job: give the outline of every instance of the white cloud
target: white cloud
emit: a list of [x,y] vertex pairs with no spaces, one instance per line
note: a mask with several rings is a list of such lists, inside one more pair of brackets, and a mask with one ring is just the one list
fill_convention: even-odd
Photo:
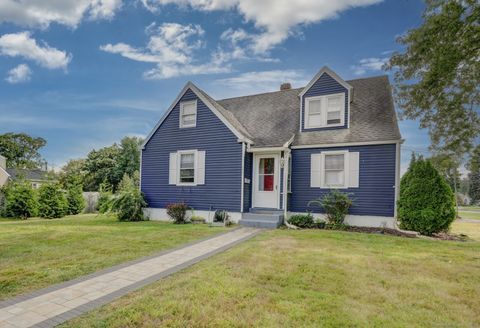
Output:
[[10,70],[6,79],[6,81],[12,84],[20,83],[30,81],[32,72],[28,65],[24,64],[21,64],[16,67]]
[[371,58],[367,58],[361,59],[356,65],[350,66],[353,71],[355,75],[362,75],[368,72],[372,72],[381,71],[383,66],[389,59],[388,57],[380,58],[373,57]]
[[18,25],[25,26],[46,28],[53,22],[75,28],[85,18],[94,20],[97,19],[111,19],[115,13],[122,5],[122,0],[44,0],[40,1],[36,0],[0,0],[0,22],[10,22]]
[[215,55],[208,61],[202,64],[198,63],[194,60],[194,52],[204,47],[204,42],[202,38],[204,34],[204,30],[198,25],[183,25],[175,23],[164,23],[161,25],[151,24],[146,29],[146,33],[150,35],[147,45],[143,48],[136,48],[124,43],[108,44],[101,46],[100,49],[106,52],[118,54],[124,57],[135,61],[152,63],[156,64],[156,67],[145,72],[143,76],[147,79],[164,79],[178,76],[225,72],[229,70],[228,65],[224,65],[223,59]]
[[5,34],[0,37],[0,55],[15,57],[21,57],[25,59],[31,60],[44,67],[50,69],[66,69],[72,57],[72,55],[54,48],[43,42],[41,45],[37,44],[36,40],[31,37],[29,32],[18,32],[20,33],[9,34]]
[[271,91],[278,91],[281,84],[285,82],[291,83],[293,88],[305,86],[308,82],[309,78],[303,71],[297,70],[270,70],[268,71],[255,71],[243,73],[233,77],[215,80],[215,84],[237,91],[241,91],[241,93],[255,93]]
[[217,0],[141,0],[147,9],[155,12],[160,6],[173,3],[182,6],[189,6],[197,10],[205,11],[228,10],[236,10],[248,21],[253,22],[256,28],[260,30],[260,34],[255,34],[252,47],[256,54],[260,54],[268,52],[271,48],[281,43],[294,33],[294,29],[300,25],[310,24],[337,17],[341,12],[353,8],[371,5],[383,1],[381,0],[305,0]]

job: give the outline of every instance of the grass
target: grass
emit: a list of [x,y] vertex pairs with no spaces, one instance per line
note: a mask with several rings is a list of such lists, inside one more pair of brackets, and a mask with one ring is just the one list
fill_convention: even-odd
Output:
[[459,214],[459,216],[463,219],[469,219],[480,220],[480,211],[476,212],[461,211],[460,209]]
[[471,211],[480,211],[480,206],[461,206],[459,207],[460,211],[464,210]]
[[69,280],[113,265],[144,256],[220,232],[225,228],[210,228],[205,225],[176,225],[168,223],[150,221],[138,222],[118,222],[114,217],[91,215],[79,215],[56,220],[36,219],[31,219],[24,221],[4,219],[0,219],[0,299],[4,299],[12,296],[31,291],[56,283]]
[[474,231],[476,240],[460,242],[402,238],[382,235],[329,231],[307,230],[300,231],[282,230],[268,231],[232,249],[84,315],[67,323],[62,327],[159,327],[248,327],[252,326],[273,327],[285,326],[296,327],[480,327],[480,224],[455,223],[453,229],[456,233]]

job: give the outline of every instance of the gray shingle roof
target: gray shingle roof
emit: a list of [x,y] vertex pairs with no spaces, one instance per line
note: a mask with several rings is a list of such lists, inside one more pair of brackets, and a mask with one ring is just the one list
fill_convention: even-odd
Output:
[[346,81],[353,86],[353,100],[351,104],[350,123],[350,129],[343,129],[305,132],[299,133],[300,106],[299,94],[303,88],[225,99],[216,101],[217,104],[233,114],[238,121],[253,139],[255,147],[281,146],[295,134],[293,145],[304,145],[361,142],[400,140],[401,136],[398,126],[389,82],[387,75]]
[[24,178],[28,180],[39,181],[41,181],[46,180],[44,181],[50,180],[47,176],[47,172],[45,171],[40,170],[36,169],[29,170],[25,169],[21,169],[7,168],[6,170],[12,179],[14,180],[18,178]]

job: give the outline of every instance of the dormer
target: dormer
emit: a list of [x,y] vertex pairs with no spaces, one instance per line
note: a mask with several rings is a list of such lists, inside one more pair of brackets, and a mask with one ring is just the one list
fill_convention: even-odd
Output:
[[353,88],[339,76],[325,65],[299,94],[301,107],[300,128],[300,132],[316,131],[336,129],[345,129],[349,127],[350,108],[350,104],[352,100]]

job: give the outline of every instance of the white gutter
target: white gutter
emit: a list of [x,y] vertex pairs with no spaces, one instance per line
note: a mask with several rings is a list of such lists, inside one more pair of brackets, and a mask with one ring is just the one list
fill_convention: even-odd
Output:
[[395,144],[402,143],[405,141],[402,139],[399,139],[395,140],[378,141],[364,142],[360,142],[342,143],[320,144],[305,145],[293,146],[290,148],[295,149],[318,148],[329,148],[333,147],[352,146],[377,145],[388,144]]

